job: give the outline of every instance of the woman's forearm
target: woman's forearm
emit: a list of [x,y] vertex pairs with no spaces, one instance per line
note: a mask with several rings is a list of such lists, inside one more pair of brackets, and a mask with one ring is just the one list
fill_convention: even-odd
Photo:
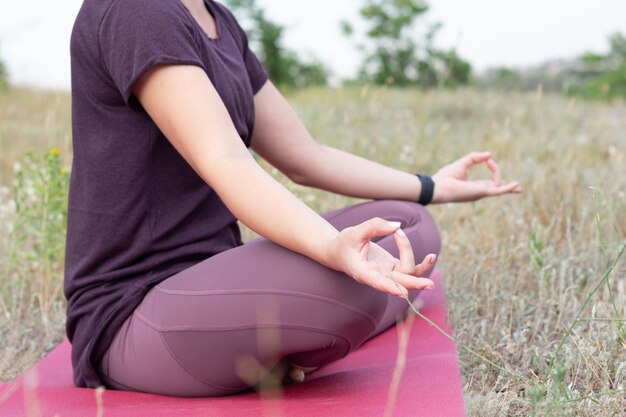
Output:
[[[255,151],[296,183],[354,197],[373,199],[398,199],[417,201],[422,191],[421,182],[415,175],[398,170],[334,148],[318,144],[305,127],[294,110],[270,81],[255,96],[256,114],[254,136],[252,142]],[[431,203],[439,203],[471,201],[490,196],[522,192],[521,186],[515,182],[509,183],[502,182],[498,165],[492,160],[489,152],[473,152],[437,171],[432,177],[436,184]],[[492,173],[491,180],[467,180],[467,171],[473,166],[484,163]]]
[[415,175],[392,168],[366,159],[332,147],[318,145],[310,157],[307,167],[298,178],[294,178],[299,184],[317,188],[353,197],[373,199],[396,199],[417,201],[421,191],[421,182]]
[[416,201],[421,193],[421,184],[418,178],[413,175],[368,160],[337,149],[321,145],[312,137],[294,110],[272,83],[268,81],[255,97],[256,116],[254,134],[252,145],[256,152],[285,174],[293,181],[297,183],[349,196],[372,199],[400,199]]
[[[220,159],[211,169],[223,173],[219,177],[211,179],[211,185],[232,213],[247,226],[258,234],[267,238],[282,246],[309,257],[329,267],[335,267],[329,263],[327,250],[329,242],[339,234],[335,228],[266,173],[252,157],[236,156]],[[201,167],[199,172],[208,171],[205,167]]]

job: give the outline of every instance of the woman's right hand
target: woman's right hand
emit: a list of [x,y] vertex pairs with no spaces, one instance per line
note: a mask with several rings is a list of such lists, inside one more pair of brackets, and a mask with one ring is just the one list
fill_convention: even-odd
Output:
[[[360,283],[386,293],[401,297],[408,297],[408,289],[430,289],[435,286],[431,280],[420,276],[432,268],[436,258],[434,254],[427,255],[421,264],[416,266],[411,245],[409,240],[401,229],[399,222],[389,222],[380,218],[373,218],[358,225],[344,229],[333,239],[328,247],[331,267],[344,272]],[[370,241],[373,237],[392,235],[399,249],[399,260],[381,247]]]
[[[517,181],[503,183],[500,168],[497,163],[493,160],[490,152],[472,152],[457,160],[445,166],[432,176],[435,183],[434,194],[431,203],[465,202],[478,200],[485,197],[496,196],[512,193],[522,193],[522,186]],[[468,180],[469,171],[471,168],[484,163],[491,173],[491,179]]]

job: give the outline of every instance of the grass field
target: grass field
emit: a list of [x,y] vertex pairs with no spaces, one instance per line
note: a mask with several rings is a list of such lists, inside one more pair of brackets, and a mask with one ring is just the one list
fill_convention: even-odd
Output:
[[[518,416],[526,415],[617,416],[626,414],[626,259],[619,259],[626,243],[626,104],[586,103],[554,95],[481,92],[470,90],[427,92],[355,88],[334,90],[307,90],[290,96],[291,101],[318,140],[408,171],[430,172],[470,150],[492,150],[507,178],[521,181],[525,194],[467,204],[435,206],[431,209],[442,230],[443,250],[437,267],[445,273],[451,318],[461,358],[466,408],[470,416]],[[64,337],[64,300],[62,294],[63,195],[71,159],[69,95],[16,89],[0,94],[0,238],[4,248],[0,257],[0,380],[10,380],[29,367]],[[318,211],[326,211],[355,201],[289,184],[289,188]],[[22,158],[29,149],[35,151],[34,158]],[[488,357],[489,363],[469,351]]]

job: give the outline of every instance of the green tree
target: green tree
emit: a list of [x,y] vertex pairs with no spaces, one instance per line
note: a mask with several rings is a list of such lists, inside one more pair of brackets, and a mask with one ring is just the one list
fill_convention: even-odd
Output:
[[229,5],[238,16],[243,25],[248,27],[247,31],[248,37],[252,43],[256,44],[259,58],[268,72],[270,78],[275,84],[284,89],[301,88],[313,85],[327,85],[330,71],[316,58],[311,58],[307,60],[302,59],[299,54],[286,48],[283,44],[283,37],[285,33],[285,27],[268,19],[264,9],[257,5],[255,0],[227,0]]
[[[469,83],[471,79],[471,65],[459,56],[455,49],[443,50],[434,47],[434,39],[442,24],[427,25],[420,23],[424,14],[429,10],[429,6],[422,0],[366,0],[359,12],[361,17],[368,25],[365,35],[369,40],[368,45],[360,45],[360,49],[365,53],[365,59],[359,71],[359,80],[379,84],[390,84],[400,86],[416,85],[426,88],[442,86],[453,87]],[[353,35],[354,29],[350,23],[343,21],[342,26],[343,32],[348,36]]]
[[592,99],[606,99],[610,100],[621,97],[626,99],[626,36],[618,32],[610,35],[608,40],[610,47],[609,53],[605,55],[591,52],[587,53],[581,57],[580,61],[584,72],[588,75],[582,85],[571,89],[572,94]]

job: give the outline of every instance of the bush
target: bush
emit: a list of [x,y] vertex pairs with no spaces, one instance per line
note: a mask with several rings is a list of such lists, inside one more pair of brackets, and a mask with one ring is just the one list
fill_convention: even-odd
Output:
[[67,209],[67,196],[70,174],[62,165],[59,148],[52,148],[43,155],[37,155],[31,151],[27,152],[20,162],[14,163],[13,168],[15,178],[11,187],[13,206],[7,222],[8,234],[3,243],[5,274],[9,279],[0,288],[0,295],[4,296],[3,305],[10,311],[17,311],[26,306],[39,310],[45,317],[50,307],[47,304],[61,288],[63,276]]

